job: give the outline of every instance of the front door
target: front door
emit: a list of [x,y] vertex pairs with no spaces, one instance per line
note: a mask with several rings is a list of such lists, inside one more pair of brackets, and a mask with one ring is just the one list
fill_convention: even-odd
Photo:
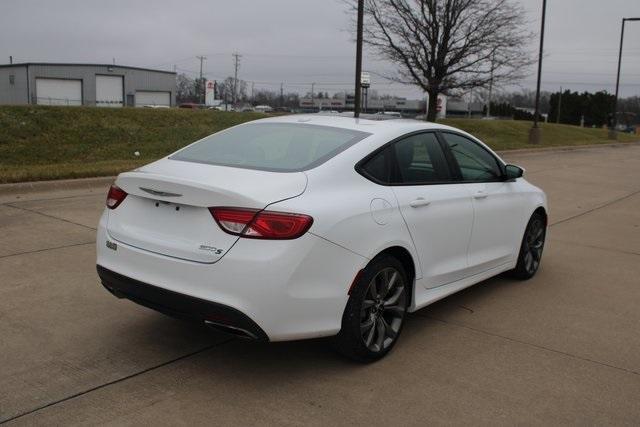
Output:
[[467,251],[473,223],[473,207],[471,198],[465,186],[454,182],[444,155],[435,133],[428,132],[411,135],[393,144],[391,153],[395,163],[394,190],[401,212],[411,234],[420,261],[425,287],[434,288],[464,278],[468,271]]
[[441,134],[452,155],[454,162],[459,168],[458,172],[461,185],[465,187],[473,202],[474,220],[468,252],[468,261],[471,274],[476,274],[509,263],[517,254],[516,248],[521,237],[520,211],[523,204],[519,204],[514,189],[514,183],[505,181],[500,163],[496,157],[477,142],[458,134],[443,132]]

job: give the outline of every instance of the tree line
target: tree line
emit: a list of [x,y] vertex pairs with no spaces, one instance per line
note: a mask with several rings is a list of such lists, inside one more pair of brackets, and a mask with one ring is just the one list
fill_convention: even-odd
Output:
[[[216,98],[230,104],[235,100],[237,104],[268,105],[274,107],[281,107],[290,109],[299,107],[299,95],[294,92],[284,92],[282,93],[265,89],[251,89],[250,83],[244,80],[238,79],[236,84],[234,77],[228,77],[221,81],[217,81],[215,86]],[[202,103],[204,99],[205,81],[198,78],[192,78],[182,73],[177,75],[177,85],[176,100],[178,104],[183,103]],[[235,97],[234,96],[234,85],[235,87]]]
[[[582,125],[588,127],[601,127],[610,123],[610,119],[614,108],[615,96],[605,91],[599,91],[594,93],[566,90],[554,92],[541,92],[541,113],[547,114],[548,122],[575,125]],[[490,111],[492,116],[531,120],[532,115],[523,114],[522,110],[516,107],[533,108],[535,92],[525,91],[520,93],[511,93],[500,95],[491,105]],[[640,124],[640,97],[621,98],[618,102],[618,122],[625,125]]]

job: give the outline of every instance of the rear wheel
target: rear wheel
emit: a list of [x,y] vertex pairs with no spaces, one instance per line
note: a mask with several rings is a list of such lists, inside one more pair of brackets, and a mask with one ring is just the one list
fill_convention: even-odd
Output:
[[515,269],[511,271],[512,275],[518,279],[525,280],[529,279],[535,275],[538,269],[540,264],[546,236],[546,222],[544,217],[541,213],[537,212],[532,215],[524,234],[516,267]]
[[403,266],[396,258],[389,256],[383,256],[372,261],[365,269],[353,289],[343,316],[342,329],[335,339],[337,349],[345,355],[356,360],[366,362],[378,360],[388,353],[394,346],[399,336],[403,326],[408,304],[408,284],[407,275]]

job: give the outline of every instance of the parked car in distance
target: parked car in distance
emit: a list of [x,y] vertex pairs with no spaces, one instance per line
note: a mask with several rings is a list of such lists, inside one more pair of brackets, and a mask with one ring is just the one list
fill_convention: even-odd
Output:
[[267,105],[258,105],[253,108],[253,111],[258,112],[265,113],[269,113],[274,111],[273,108]]
[[398,118],[402,118],[402,116],[400,112],[392,111],[384,111],[376,113],[376,115],[379,115],[387,117]]
[[187,109],[201,109],[205,107],[203,104],[193,103],[182,103],[177,107]]
[[449,126],[409,120],[367,120],[338,116],[304,115],[277,117],[250,122],[216,133],[146,166],[119,175],[110,190],[97,232],[97,269],[103,285],[116,296],[243,337],[271,342],[330,336],[340,352],[363,362],[381,358],[395,346],[405,322],[406,314],[505,271],[520,279],[532,278],[540,266],[547,228],[547,205],[545,193],[523,179],[523,169],[506,163],[474,136]]

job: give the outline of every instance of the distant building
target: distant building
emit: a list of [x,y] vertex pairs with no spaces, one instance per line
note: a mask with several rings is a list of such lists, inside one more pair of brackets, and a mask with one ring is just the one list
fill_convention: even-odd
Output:
[[[386,98],[384,99],[369,99],[365,102],[363,99],[362,113],[397,112],[405,117],[424,116],[426,108],[426,99],[420,100],[411,100],[404,98]],[[438,110],[438,118],[449,117],[482,116],[484,104],[477,102],[469,103],[462,98],[440,95],[438,101],[438,109],[444,109],[446,114]],[[336,111],[341,112],[354,110],[354,96],[349,94],[345,97],[333,98],[304,98],[300,99],[300,108],[306,112],[329,111]]]
[[[399,112],[404,115],[410,116],[419,114],[424,112],[426,104],[424,100],[408,100],[404,98],[373,99],[369,98],[365,103],[363,99],[363,112],[370,113],[389,111]],[[347,94],[346,97],[332,98],[301,98],[299,102],[300,108],[305,111],[337,111],[341,112],[346,111],[352,111],[354,108],[354,95]]]
[[484,104],[480,102],[470,102],[460,97],[449,97],[447,101],[446,109],[447,117],[473,117],[482,116],[484,111]]
[[172,72],[134,67],[98,64],[42,63],[22,63],[14,64],[0,65],[0,105],[46,105],[115,107],[132,106],[140,107],[149,106],[175,106],[176,84],[176,74]]

